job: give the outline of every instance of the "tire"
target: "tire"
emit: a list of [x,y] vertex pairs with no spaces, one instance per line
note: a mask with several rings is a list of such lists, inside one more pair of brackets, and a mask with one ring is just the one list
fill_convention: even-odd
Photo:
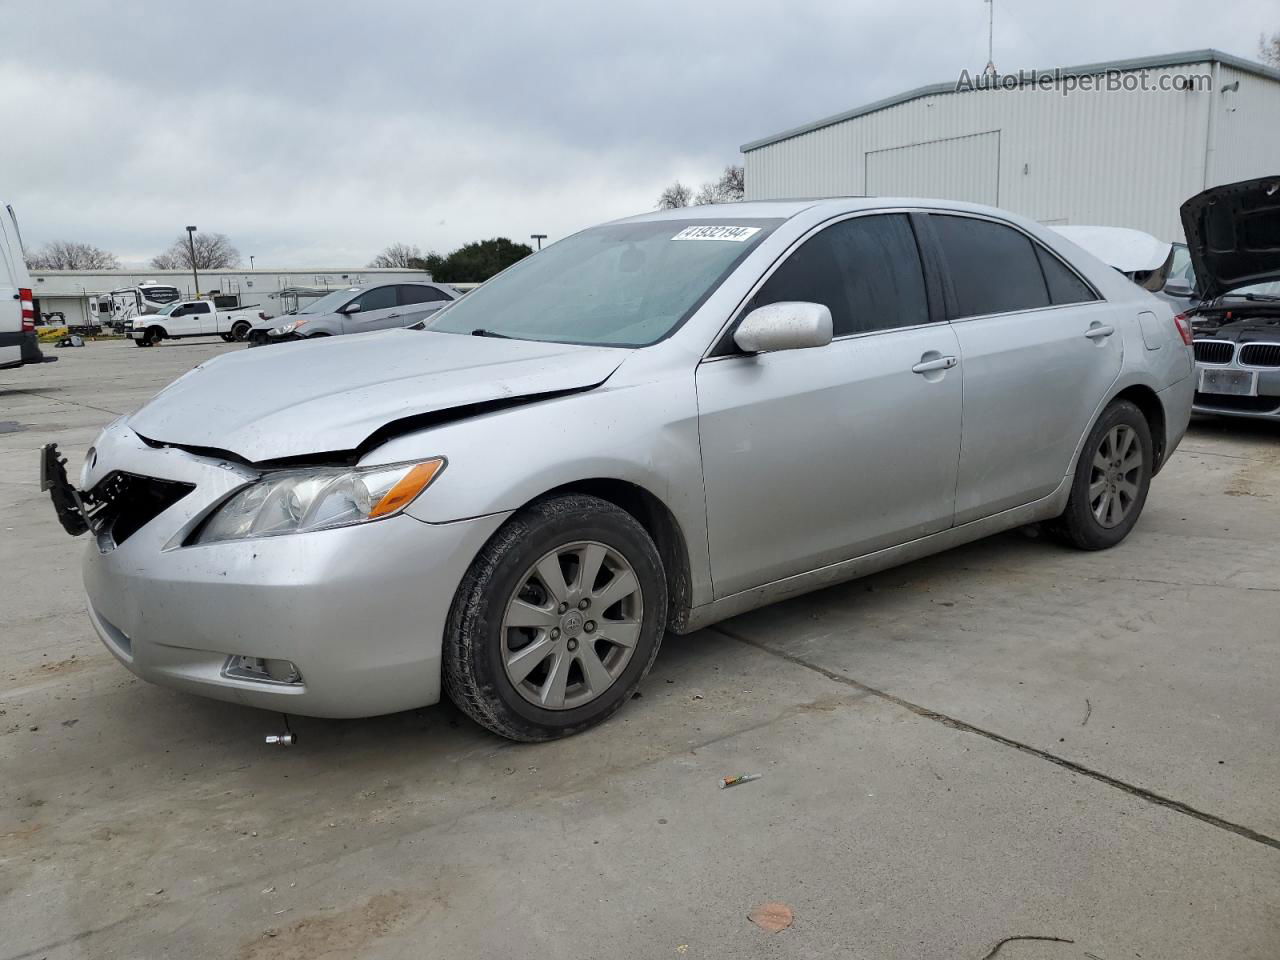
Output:
[[234,342],[235,338],[229,333],[224,333],[219,335],[221,339],[225,342],[230,343]]
[[152,327],[147,329],[143,339],[146,346],[156,346],[164,336],[162,329],[158,327]]
[[[1085,443],[1077,466],[1067,507],[1057,522],[1056,531],[1068,544],[1083,550],[1099,550],[1115,546],[1129,534],[1142,512],[1149,490],[1154,458],[1149,424],[1141,411],[1129,401],[1116,400],[1103,411]],[[1135,447],[1139,457],[1135,465]]]
[[231,339],[238,342],[244,342],[247,338],[252,325],[242,322],[234,325],[231,332]]
[[[657,656],[666,623],[666,580],[659,553],[647,531],[629,514],[607,501],[584,495],[566,495],[533,503],[509,519],[480,551],[458,588],[448,619],[443,649],[445,689],[455,704],[480,725],[501,736],[524,742],[546,741],[575,734],[604,721],[629,700]],[[537,568],[550,570],[549,557],[560,571],[562,583],[556,591],[547,590]],[[582,566],[594,564],[601,557],[591,591],[582,591]],[[530,626],[508,624],[509,619],[528,619]],[[609,606],[592,608],[592,598]],[[516,655],[527,650],[522,667]],[[622,594],[633,581],[639,588]]]
[[146,341],[145,337],[142,338],[134,339],[133,342],[136,347],[141,348],[150,346],[151,344]]

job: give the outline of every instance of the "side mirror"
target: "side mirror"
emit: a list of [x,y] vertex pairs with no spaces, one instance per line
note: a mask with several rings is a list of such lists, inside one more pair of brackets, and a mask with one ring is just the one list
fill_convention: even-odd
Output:
[[362,307],[359,302],[352,302],[341,308],[341,312],[348,315],[356,313],[361,311]]
[[753,353],[807,348],[825,346],[831,342],[833,333],[831,312],[827,306],[808,302],[778,302],[754,309],[744,317],[734,334],[734,341],[742,350]]
[[1164,287],[1164,292],[1172,296],[1182,298],[1189,298],[1194,294],[1191,286],[1185,283],[1176,281],[1170,281]]

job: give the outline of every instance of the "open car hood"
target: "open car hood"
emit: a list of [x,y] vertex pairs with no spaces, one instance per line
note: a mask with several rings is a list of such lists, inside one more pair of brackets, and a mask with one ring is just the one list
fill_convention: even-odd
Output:
[[1213,187],[1194,196],[1181,206],[1180,212],[1201,298],[1210,301],[1236,288],[1280,279],[1280,175]]
[[403,421],[409,429],[429,416],[460,408],[490,409],[492,404],[513,403],[532,397],[589,389],[604,382],[629,354],[629,350],[403,330],[328,338],[226,354],[200,365],[164,389],[127,421],[130,428],[150,442],[229,453],[253,463],[356,451],[373,436]]

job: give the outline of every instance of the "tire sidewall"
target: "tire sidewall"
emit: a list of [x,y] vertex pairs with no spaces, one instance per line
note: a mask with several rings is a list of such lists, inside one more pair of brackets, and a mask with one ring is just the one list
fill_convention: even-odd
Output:
[[[1148,495],[1154,466],[1153,444],[1147,419],[1136,406],[1127,401],[1118,401],[1109,406],[1096,422],[1080,455],[1073,484],[1067,519],[1080,546],[1097,549],[1113,546],[1125,539],[1140,517]],[[1138,497],[1125,518],[1119,525],[1109,528],[1102,526],[1093,515],[1088,490],[1090,483],[1093,459],[1106,433],[1120,425],[1129,426],[1137,435],[1143,458],[1143,468]]]
[[[523,528],[507,532],[516,535],[503,538],[506,546],[477,559],[480,568],[469,589],[460,591],[450,618],[451,629],[463,630],[471,638],[469,667],[479,691],[502,724],[517,729],[524,739],[543,740],[567,735],[603,721],[628,701],[658,652],[666,622],[666,581],[656,547],[642,527],[626,513],[614,507],[596,512],[574,510],[513,520]],[[579,540],[600,542],[624,555],[634,570],[642,591],[643,623],[637,646],[624,671],[601,697],[571,710],[548,710],[526,701],[509,680],[503,665],[501,630],[507,604],[527,570],[540,558],[556,547]]]

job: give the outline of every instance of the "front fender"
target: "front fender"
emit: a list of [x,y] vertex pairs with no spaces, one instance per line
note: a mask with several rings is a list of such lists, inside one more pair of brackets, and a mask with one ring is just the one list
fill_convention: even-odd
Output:
[[449,464],[434,483],[406,512],[428,523],[441,523],[515,510],[553,489],[588,480],[622,480],[646,490],[669,508],[689,549],[692,599],[697,603],[710,586],[696,393],[691,372],[638,384],[601,387],[581,393],[533,402],[435,426],[390,440],[361,461],[367,464],[445,456]]

